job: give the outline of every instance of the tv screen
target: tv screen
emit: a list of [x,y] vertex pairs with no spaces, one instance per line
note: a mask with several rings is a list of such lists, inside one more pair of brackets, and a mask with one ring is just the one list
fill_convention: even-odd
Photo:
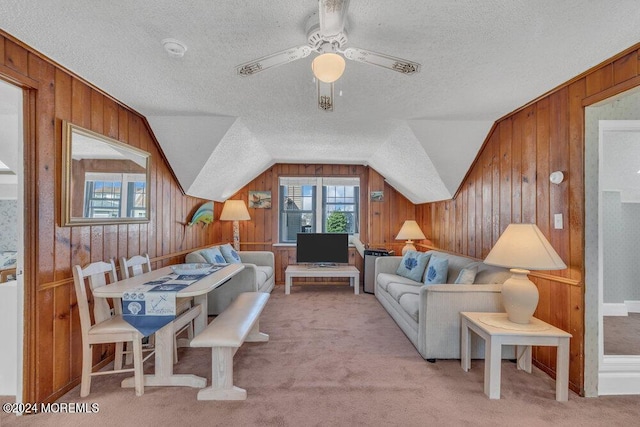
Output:
[[297,233],[297,263],[327,264],[334,263],[348,263],[348,233]]

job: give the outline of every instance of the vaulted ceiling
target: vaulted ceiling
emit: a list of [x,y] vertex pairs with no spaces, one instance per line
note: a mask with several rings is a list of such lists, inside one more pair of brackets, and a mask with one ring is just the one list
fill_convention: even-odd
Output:
[[[636,0],[537,0],[399,0],[380,2],[352,0],[348,8],[348,45],[420,62],[422,71],[411,76],[348,60],[344,74],[336,84],[335,112],[328,113],[318,110],[311,66],[313,55],[248,77],[237,76],[234,66],[284,49],[306,44],[305,24],[309,15],[319,10],[316,0],[227,1],[121,0],[1,0],[0,5],[0,27],[145,116],[186,193],[211,200],[223,201],[275,162],[367,164],[385,176],[388,182],[415,204],[450,198],[461,182],[494,121],[606,59],[640,41],[640,11]],[[169,57],[160,42],[168,37],[178,39],[189,48],[182,58]]]

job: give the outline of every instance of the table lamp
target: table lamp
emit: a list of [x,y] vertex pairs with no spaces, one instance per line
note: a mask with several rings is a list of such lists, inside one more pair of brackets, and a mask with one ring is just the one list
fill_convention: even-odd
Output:
[[416,250],[416,248],[413,244],[413,239],[420,240],[427,239],[423,233],[415,220],[406,220],[400,230],[396,237],[396,240],[406,240],[406,243],[402,250],[403,255],[410,250]]
[[223,221],[233,221],[233,246],[236,251],[240,251],[239,222],[241,220],[249,220],[251,219],[245,203],[241,200],[226,200],[220,218]]
[[535,284],[528,279],[529,270],[559,270],[567,267],[537,226],[533,224],[509,224],[485,259],[484,264],[510,268],[513,276],[505,281],[502,287],[503,304],[511,322],[522,324],[528,324],[536,309],[539,298],[538,290]]

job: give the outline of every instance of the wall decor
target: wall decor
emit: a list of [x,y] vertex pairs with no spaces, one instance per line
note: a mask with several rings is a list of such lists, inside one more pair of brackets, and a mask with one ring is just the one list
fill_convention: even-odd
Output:
[[213,222],[213,202],[211,201],[202,204],[196,211],[192,217],[191,221],[187,225],[190,227],[196,224],[202,224],[205,226]]
[[271,209],[271,191],[249,191],[248,200],[249,198],[249,208],[262,208]]
[[384,191],[371,191],[370,194],[370,200],[374,202],[383,202],[384,200]]

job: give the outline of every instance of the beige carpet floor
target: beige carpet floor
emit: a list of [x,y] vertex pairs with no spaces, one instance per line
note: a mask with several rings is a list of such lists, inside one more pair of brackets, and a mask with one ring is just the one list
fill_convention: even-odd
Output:
[[[196,388],[146,387],[144,396],[136,397],[131,389],[120,389],[121,376],[94,377],[90,397],[80,399],[78,386],[61,398],[59,402],[95,402],[100,406],[97,414],[42,414],[20,417],[0,414],[0,425],[5,426],[305,426],[453,426],[468,425],[491,426],[601,426],[640,425],[640,396],[619,396],[587,399],[570,392],[568,403],[555,402],[555,382],[536,368],[532,374],[517,371],[513,363],[504,360],[502,368],[502,392],[500,400],[490,400],[483,394],[483,361],[473,361],[471,372],[464,373],[458,360],[440,360],[433,364],[424,361],[372,294],[356,295],[347,286],[294,287],[291,295],[285,297],[282,286],[276,286],[261,319],[262,330],[270,335],[269,343],[246,343],[234,357],[235,385],[247,389],[248,400],[236,402],[196,401]],[[193,373],[210,378],[210,352],[205,349],[181,349],[177,372]]]

